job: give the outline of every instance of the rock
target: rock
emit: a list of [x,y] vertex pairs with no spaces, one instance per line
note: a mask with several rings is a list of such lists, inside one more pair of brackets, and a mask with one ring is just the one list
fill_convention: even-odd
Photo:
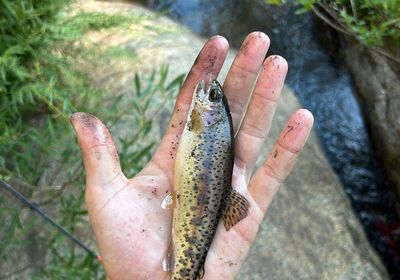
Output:
[[400,66],[384,56],[365,47],[347,37],[340,35],[342,45],[341,50],[347,65],[349,68],[357,88],[358,97],[371,137],[376,157],[383,167],[383,170],[393,189],[397,194],[397,207],[399,217],[400,215],[400,119]]
[[[315,133],[313,132],[294,170],[281,188],[269,209],[254,245],[251,250],[238,279],[388,279],[385,268],[367,240],[361,225],[353,213],[349,202],[337,177],[332,170],[321,148]],[[183,73],[187,73],[205,40],[197,37],[188,30],[161,16],[152,13],[139,6],[127,3],[79,1],[80,10],[105,12],[110,13],[122,11],[131,15],[148,15],[147,19],[136,24],[128,30],[123,31],[91,33],[86,39],[88,43],[100,43],[106,46],[120,46],[135,52],[138,60],[129,64],[120,61],[96,68],[88,66],[97,86],[118,93],[130,92],[133,88],[132,79],[135,71],[147,73],[163,64],[169,64],[172,76]],[[288,117],[300,104],[291,90],[285,87],[277,111],[269,138],[263,150],[262,160],[268,152]],[[229,66],[234,56],[235,50],[231,50],[219,80],[223,81]]]

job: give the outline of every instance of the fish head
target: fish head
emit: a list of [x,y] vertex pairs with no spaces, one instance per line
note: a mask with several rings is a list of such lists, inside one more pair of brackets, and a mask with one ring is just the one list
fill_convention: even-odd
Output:
[[198,131],[203,129],[214,125],[221,121],[225,120],[229,116],[229,111],[226,98],[224,94],[221,86],[217,80],[213,80],[206,86],[204,80],[201,80],[196,87],[189,113],[188,120],[188,127],[190,131],[194,128]]

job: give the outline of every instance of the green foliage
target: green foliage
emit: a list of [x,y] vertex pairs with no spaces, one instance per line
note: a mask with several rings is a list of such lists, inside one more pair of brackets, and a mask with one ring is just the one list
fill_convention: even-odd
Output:
[[[95,112],[97,116],[106,121],[111,130],[117,129],[121,122],[132,125],[129,136],[117,138],[123,169],[127,176],[132,176],[142,168],[154,150],[159,135],[156,119],[164,106],[169,105],[182,83],[183,75],[169,81],[166,66],[146,77],[136,74],[132,84],[132,94],[123,96],[104,92],[94,87],[90,78],[80,67],[84,62],[95,65],[110,59],[134,60],[136,56],[129,51],[116,47],[104,48],[96,45],[87,50],[79,41],[87,32],[107,28],[120,28],[147,18],[143,16],[106,15],[99,13],[84,13],[72,14],[69,8],[72,1],[58,0],[2,0],[0,4],[0,178],[6,180],[56,217],[57,222],[86,241],[91,234],[84,202],[84,179],[79,149],[69,121],[70,113],[77,111]],[[98,263],[56,230],[44,222],[28,209],[21,207],[13,197],[6,195],[0,190],[0,262],[0,279],[4,276],[3,267],[19,261],[28,247],[44,255],[32,261],[43,261],[41,270],[34,273],[30,278],[39,279],[96,279],[104,277],[104,272]]]
[[[65,5],[65,1],[44,1],[2,1],[0,5],[0,16],[2,24],[0,24],[0,125],[0,169],[3,175],[8,174],[28,182],[37,182],[40,168],[46,167],[38,163],[32,166],[20,165],[21,162],[27,162],[27,157],[33,157],[30,153],[26,153],[27,149],[32,150],[31,144],[35,143],[36,153],[35,158],[40,158],[50,152],[48,147],[49,139],[55,136],[59,123],[67,120],[71,112],[75,111],[91,100],[97,93],[90,85],[87,75],[78,68],[74,66],[85,52],[74,42],[89,31],[117,26],[129,20],[126,16],[118,15],[112,16],[96,13],[81,13],[71,17],[62,9]],[[44,114],[48,117],[45,121],[41,118]]]
[[[162,66],[159,73],[153,72],[149,77],[142,79],[137,73],[134,78],[135,93],[125,110],[121,110],[119,114],[132,114],[133,118],[132,126],[137,128],[127,139],[119,138],[122,153],[120,158],[123,171],[126,176],[131,177],[138,173],[150,159],[152,153],[155,147],[156,143],[154,135],[154,122],[162,111],[165,106],[169,105],[174,98],[178,88],[182,85],[184,77],[182,74],[178,76],[170,82],[167,83],[168,71],[168,66]],[[157,95],[157,99],[153,98]]]
[[[304,12],[312,9],[323,19],[340,31],[353,35],[361,42],[367,46],[384,46],[387,41],[393,42],[395,46],[400,47],[400,0],[332,0],[328,1],[314,0],[295,0],[293,1],[301,6],[298,12]],[[286,0],[266,0],[267,3],[274,4],[283,4],[287,2]]]

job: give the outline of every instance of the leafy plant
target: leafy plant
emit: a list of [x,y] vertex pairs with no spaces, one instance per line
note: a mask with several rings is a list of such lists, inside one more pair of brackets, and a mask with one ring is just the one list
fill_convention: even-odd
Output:
[[[400,48],[400,0],[332,0],[328,1],[322,0],[294,0],[294,2],[300,5],[299,13],[313,10],[318,16],[332,27],[341,32],[354,37],[360,42],[365,45],[400,64],[400,53],[394,49]],[[274,4],[283,4],[287,2],[286,0],[266,0],[267,3]]]
[[[72,13],[70,8],[73,1],[57,0],[5,0],[0,2],[0,179],[6,180],[50,213],[56,221],[87,243],[93,246],[84,201],[84,181],[80,154],[69,120],[70,113],[77,111],[96,112],[97,116],[107,121],[108,126],[113,130],[129,120],[131,137],[118,137],[117,142],[121,155],[121,161],[126,175],[131,176],[141,169],[152,153],[159,138],[156,119],[164,106],[168,106],[182,83],[183,75],[169,81],[167,65],[145,78],[136,73],[132,86],[132,95],[125,96],[108,93],[94,87],[90,76],[80,67],[83,63],[96,64],[100,58],[119,58],[135,60],[135,56],[120,47],[104,48],[93,46],[89,49],[82,45],[79,41],[87,32],[107,28],[118,28],[144,20],[146,16],[109,15],[98,13]],[[5,195],[0,189],[0,238],[2,242],[0,246],[0,278],[29,271],[29,278],[40,279],[46,278],[53,279],[95,279],[104,277],[104,273],[97,262],[69,241],[55,229],[45,223],[27,208],[23,208],[13,196]],[[28,264],[21,267],[21,263]]]
[[161,130],[155,127],[155,121],[167,106],[170,107],[172,106],[171,102],[175,99],[175,95],[183,82],[184,76],[180,75],[176,77],[171,81],[167,83],[168,73],[168,66],[161,66],[159,73],[154,71],[150,76],[142,80],[137,73],[134,78],[135,89],[135,93],[127,107],[119,112],[122,115],[128,115],[132,114],[133,118],[133,127],[138,128],[126,139],[118,138],[120,144],[122,153],[120,158],[123,171],[127,177],[131,177],[138,173],[150,159],[151,154],[152,154],[157,143],[156,139],[160,139],[161,135],[156,132]]

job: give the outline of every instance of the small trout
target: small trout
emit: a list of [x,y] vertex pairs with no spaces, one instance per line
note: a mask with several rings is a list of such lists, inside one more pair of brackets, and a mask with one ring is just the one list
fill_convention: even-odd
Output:
[[245,198],[231,188],[231,181],[234,161],[233,148],[234,138],[232,122],[228,104],[221,87],[217,80],[212,80],[206,89],[204,81],[199,82],[194,93],[186,124],[182,134],[177,152],[174,171],[174,192],[163,201],[163,208],[173,207],[173,220],[171,245],[163,264],[164,270],[172,271],[172,279],[200,279],[204,273],[204,263],[220,219],[223,218],[226,230],[228,230],[247,215],[249,204]]

